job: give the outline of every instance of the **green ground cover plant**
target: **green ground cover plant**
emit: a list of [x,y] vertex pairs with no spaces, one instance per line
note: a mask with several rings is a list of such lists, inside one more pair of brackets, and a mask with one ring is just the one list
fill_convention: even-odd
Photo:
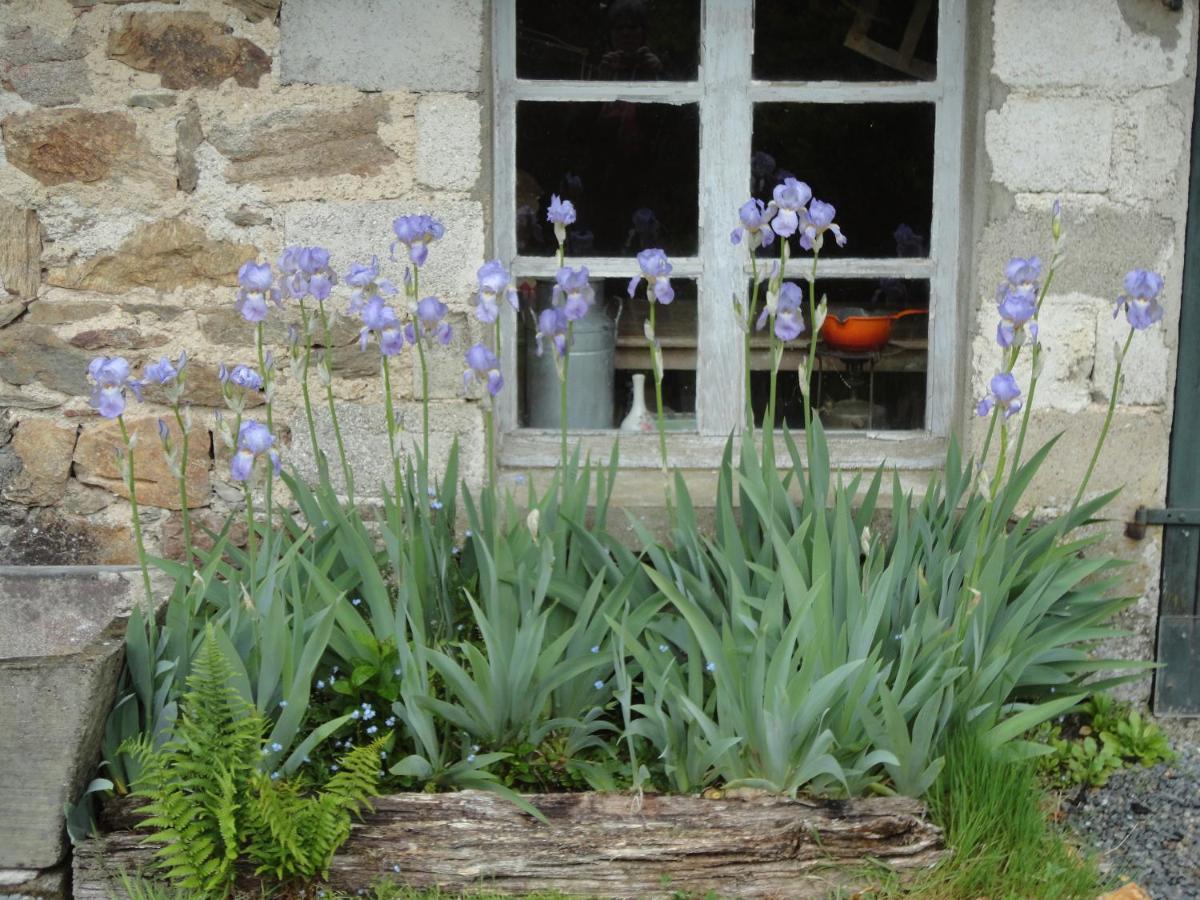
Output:
[[[1037,319],[1061,257],[1062,213],[1051,216],[1052,256],[1012,259],[997,294],[999,365],[976,412],[989,423],[981,453],[972,456],[950,439],[945,464],[917,496],[885,467],[847,480],[839,474],[808,388],[826,305],[816,281],[825,240],[846,243],[832,207],[789,178],[768,203],[748,201],[735,234],[756,279],[736,307],[745,332],[767,328],[773,351],[767,423],[775,422],[775,384],[785,347],[805,334],[802,433],[746,425],[724,448],[714,497],[693,497],[671,463],[660,400],[657,411],[669,532],[658,536],[632,521],[635,547],[618,540],[609,521],[620,450],[600,465],[572,450],[563,417],[560,461],[552,479],[515,496],[496,487],[491,403],[504,387],[497,358],[505,303],[519,308],[515,285],[499,260],[482,267],[475,311],[492,338],[467,350],[463,383],[485,409],[488,480],[479,488],[460,481],[457,445],[444,460],[431,460],[428,390],[424,391],[420,433],[408,434],[393,410],[392,369],[407,350],[427,387],[430,361],[451,340],[445,303],[420,291],[420,270],[445,230],[431,216],[404,216],[393,224],[404,277],[389,281],[378,259],[352,265],[339,280],[351,289],[346,310],[335,309],[336,275],[323,248],[288,247],[277,265],[247,261],[235,305],[256,333],[257,365],[221,366],[228,413],[215,423],[232,454],[230,477],[244,487],[245,544],[234,543],[233,517],[203,550],[186,522],[183,562],[141,556],[148,603],[131,617],[121,691],[106,728],[103,788],[151,800],[150,837],[201,826],[205,837],[167,867],[174,882],[217,894],[228,888],[235,859],[276,880],[316,878],[348,831],[348,817],[372,791],[479,789],[497,791],[536,816],[521,790],[697,791],[717,785],[836,796],[899,793],[931,799],[965,847],[976,840],[960,783],[988,798],[996,785],[972,785],[957,756],[974,760],[982,780],[1011,765],[1021,786],[1036,757],[1057,752],[1044,726],[1139,666],[1097,656],[1097,644],[1118,634],[1107,622],[1131,600],[1116,595],[1118,562],[1094,552],[1100,537],[1091,526],[1113,495],[1087,492],[1120,393],[1122,362],[1136,334],[1160,320],[1161,277],[1132,269],[1118,304],[1131,326],[1118,358],[1107,418],[1072,504],[1039,517],[1029,486],[1056,446],[1024,446],[1042,364]],[[332,391],[324,393],[336,440],[324,448],[314,426],[312,378],[329,388],[333,351],[323,336],[335,312],[361,319],[360,352],[378,352],[390,460],[377,505],[363,503],[341,435]],[[560,242],[553,302],[536,313],[539,346],[554,357],[564,405],[574,325],[596,300],[586,271],[565,259],[575,208],[555,196],[548,213]],[[122,423],[128,395],[150,382],[163,385],[178,421],[188,424],[186,357],[148,365],[138,380],[126,360],[101,357],[89,369],[97,412]],[[318,476],[311,484],[282,462],[274,437],[273,394],[285,376],[300,383]],[[651,248],[639,254],[629,293],[645,290],[653,310],[674,300],[666,254]],[[287,299],[301,316],[283,349],[265,346],[263,323]],[[1153,735],[1130,716],[1111,731],[1138,757],[1156,753]],[[222,766],[212,798],[188,795],[188,766]],[[159,619],[150,596],[149,566],[168,572],[175,586]],[[1028,846],[1036,829],[1026,810],[1014,812],[1011,847]],[[660,387],[662,362],[652,314],[646,326],[648,363]],[[164,423],[162,449],[174,471],[185,472],[188,447],[172,444]],[[349,786],[347,771],[369,756],[379,784]],[[215,729],[229,738],[209,761],[188,757]],[[134,460],[153,449],[126,444],[121,460],[135,502]],[[1013,374],[1024,352],[1033,364],[1024,393]],[[246,415],[252,393],[264,397],[264,422]],[[714,509],[715,527],[701,527],[700,506]],[[290,503],[275,502],[274,479],[285,484]],[[890,526],[876,527],[886,493]]]

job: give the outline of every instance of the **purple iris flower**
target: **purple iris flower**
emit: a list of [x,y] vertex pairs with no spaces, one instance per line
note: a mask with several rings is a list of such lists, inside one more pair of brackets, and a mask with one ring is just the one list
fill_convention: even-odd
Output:
[[281,286],[286,297],[298,300],[310,295],[319,302],[323,302],[330,294],[337,277],[329,264],[330,252],[322,247],[309,247],[293,246],[285,249],[280,258],[278,266],[282,274]]
[[[774,332],[777,338],[785,343],[796,339],[805,329],[802,313],[804,296],[800,286],[792,282],[784,282],[781,286],[776,306]],[[764,306],[756,325],[756,330],[762,330],[767,324],[769,317],[769,310]]]
[[465,392],[476,381],[485,385],[491,397],[495,397],[503,387],[504,382],[499,369],[499,361],[495,354],[486,346],[480,343],[474,345],[466,351],[465,358],[467,367],[464,372],[463,380]]
[[547,221],[557,225],[564,226],[574,224],[576,220],[576,209],[570,200],[561,199],[557,194],[553,194],[547,212]]
[[187,363],[186,351],[182,351],[175,365],[166,357],[162,357],[158,362],[146,366],[143,371],[143,383],[151,382],[163,386],[168,385],[175,381],[185,368]]
[[478,320],[485,323],[493,323],[497,320],[499,312],[498,299],[503,297],[515,311],[519,308],[517,291],[511,275],[497,258],[487,262],[477,272],[479,283],[476,299],[476,315]]
[[443,237],[445,228],[440,222],[427,215],[419,214],[399,217],[393,221],[393,229],[397,239],[391,246],[393,256],[397,244],[404,244],[407,248],[410,261],[418,268],[425,263],[428,253],[428,244]]
[[576,210],[571,201],[562,199],[554,193],[547,211],[547,220],[553,224],[557,242],[561,246],[565,243],[567,226],[576,222]]
[[275,439],[266,426],[253,420],[241,423],[237,440],[237,450],[231,462],[231,476],[236,482],[249,480],[256,457],[266,452],[276,475],[280,473],[281,465],[279,455],[273,448]]
[[823,242],[823,235],[827,231],[832,233],[838,246],[843,248],[847,242],[839,226],[834,220],[836,213],[834,206],[818,199],[812,199],[807,211],[803,216],[802,232],[799,243],[804,250],[811,250],[815,247],[819,250]]
[[266,320],[268,312],[267,301],[271,300],[280,306],[280,291],[273,287],[273,273],[269,263],[258,264],[253,259],[242,265],[238,273],[239,289],[235,306],[246,321],[256,323]]
[[1001,347],[1008,348],[1016,342],[1019,346],[1023,341],[1026,324],[1031,339],[1036,341],[1038,330],[1035,318],[1037,311],[1037,288],[1035,284],[1029,283],[1018,286],[1006,285],[998,303],[998,310],[1000,318],[997,328],[997,342]]
[[398,325],[382,329],[379,333],[379,342],[381,354],[386,357],[395,356],[402,351],[406,343],[405,335],[402,329]]
[[555,307],[562,309],[567,320],[574,322],[586,316],[595,298],[594,291],[588,281],[589,273],[586,265],[576,269],[564,266],[555,275],[555,283],[552,293],[552,302]]
[[756,249],[760,246],[768,246],[774,241],[775,233],[769,226],[771,220],[775,213],[775,207],[769,207],[760,200],[751,198],[739,208],[738,212],[741,225],[732,231],[730,238],[732,244],[740,244],[744,234],[749,236],[751,249]]
[[416,312],[416,318],[417,330],[421,338],[431,341],[435,340],[443,346],[449,345],[452,335],[452,329],[449,323],[445,321],[449,308],[436,297],[430,296],[424,298],[417,303]]
[[[1033,256],[1028,258],[1014,257],[1009,260],[1005,267],[1004,272],[1007,283],[1014,287],[1029,285],[1037,285],[1040,279],[1042,270],[1042,263],[1039,257]],[[1002,284],[1001,290],[1005,289]]]
[[141,383],[131,377],[131,366],[123,357],[97,357],[90,362],[88,368],[88,376],[93,385],[89,405],[103,417],[111,419],[119,417],[124,412],[126,405],[125,389],[131,389],[137,398],[141,399]]
[[1123,306],[1125,308],[1127,320],[1133,329],[1143,330],[1163,319],[1164,308],[1157,302],[1165,283],[1163,277],[1157,273],[1144,269],[1134,269],[1127,273],[1124,280],[1126,294],[1118,297],[1114,311],[1114,319]]
[[668,277],[673,268],[664,251],[660,249],[653,248],[638,252],[637,259],[641,272],[641,276],[634,276],[630,281],[628,287],[628,295],[632,298],[640,281],[644,278],[649,288],[648,296],[651,301],[656,301],[664,305],[670,304],[674,298],[674,292]]
[[345,277],[346,283],[352,287],[351,300],[348,310],[351,314],[359,314],[369,298],[395,295],[399,291],[390,280],[379,278],[380,271],[378,257],[373,256],[370,264],[353,263]]
[[218,372],[219,379],[222,384],[231,384],[244,390],[253,391],[261,390],[263,386],[263,380],[260,374],[254,369],[248,366],[239,364],[231,370],[227,369],[224,364],[220,364]]
[[360,310],[360,316],[363,326],[360,331],[359,344],[361,349],[365,350],[372,331],[381,334],[386,329],[397,329],[400,325],[395,311],[385,303],[382,297],[375,296],[370,298]]
[[770,220],[771,227],[775,233],[782,237],[786,238],[796,233],[800,226],[800,213],[812,197],[812,191],[808,185],[790,176],[774,188],[771,206],[775,211]]
[[1020,399],[1021,391],[1014,376],[1009,371],[994,375],[990,382],[990,393],[979,402],[976,412],[980,416],[987,416],[996,405],[1003,409],[1006,419],[1019,412],[1023,405]]
[[565,310],[560,307],[550,307],[541,312],[538,319],[538,329],[535,336],[538,356],[543,355],[543,339],[551,341],[557,354],[560,358],[566,354],[567,348],[566,335],[569,322]]

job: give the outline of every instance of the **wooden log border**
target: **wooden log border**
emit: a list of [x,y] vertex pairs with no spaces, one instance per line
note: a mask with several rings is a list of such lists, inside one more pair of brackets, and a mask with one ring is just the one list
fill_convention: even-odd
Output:
[[[945,853],[940,830],[928,821],[919,801],[898,797],[845,800],[790,799],[750,792],[729,792],[709,797],[585,793],[529,795],[528,799],[550,822],[545,825],[496,795],[476,790],[437,794],[400,794],[376,798],[374,811],[355,824],[352,835],[333,860],[328,886],[353,893],[388,878],[412,887],[468,892],[485,889],[517,894],[548,891],[591,897],[668,897],[679,894],[795,898],[826,897],[831,890],[861,882],[869,864],[883,864],[902,873],[933,866]],[[76,846],[73,865],[75,900],[108,900],[117,895],[120,871],[147,871],[154,847],[135,832],[127,809],[108,819],[122,830],[107,832]],[[248,872],[243,885],[257,897],[258,886]]]

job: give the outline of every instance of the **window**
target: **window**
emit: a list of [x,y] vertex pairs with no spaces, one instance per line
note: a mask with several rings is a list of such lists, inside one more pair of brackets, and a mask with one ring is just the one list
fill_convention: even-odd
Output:
[[[744,249],[729,245],[737,209],[751,194],[766,200],[781,177],[794,173],[835,206],[850,243],[840,250],[828,245],[820,264],[819,287],[841,322],[857,314],[892,316],[888,343],[862,351],[841,350],[822,338],[814,389],[827,428],[859,438],[945,436],[956,409],[957,278],[962,116],[963,4],[922,0],[609,0],[517,0],[494,4],[495,146],[495,251],[520,280],[526,304],[545,305],[556,266],[554,235],[544,216],[552,192],[571,198],[581,213],[567,247],[572,265],[587,264],[600,300],[592,325],[577,332],[569,420],[573,428],[616,428],[629,408],[633,375],[651,371],[642,329],[647,303],[624,294],[638,249],[663,246],[673,261],[676,302],[660,309],[658,332],[664,349],[664,397],[673,430],[695,433],[695,447],[715,446],[741,421],[743,346],[731,297],[747,293],[751,270]],[[503,350],[506,380],[519,388],[502,396],[500,423],[529,453],[537,446],[537,429],[558,427],[558,403],[552,361],[532,353],[532,329],[508,311]],[[803,337],[785,358],[780,377],[781,420],[799,425],[796,363],[805,350]],[[768,374],[766,341],[752,341],[752,400],[761,417]],[[574,371],[587,371],[586,389],[575,391]],[[802,277],[798,261],[788,275]]]

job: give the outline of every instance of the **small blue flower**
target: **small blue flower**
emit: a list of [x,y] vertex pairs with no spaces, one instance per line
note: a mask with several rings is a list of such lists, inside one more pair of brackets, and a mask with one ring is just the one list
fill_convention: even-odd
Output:
[[351,716],[352,719],[359,719],[360,715],[360,710],[356,709],[352,711]]
[[318,680],[316,683],[316,688],[319,690],[325,688],[325,682],[322,680]]
[[394,667],[393,673],[395,676],[399,676],[403,673],[400,667],[396,667],[395,669]]
[[598,645],[591,647],[590,652],[594,654],[598,654],[600,649]]
[[705,666],[705,670],[710,673],[715,671],[717,667],[715,662],[709,661]]
[[265,746],[261,749],[261,753],[264,755],[268,754],[270,752],[270,748],[269,746]]
[[667,644],[663,643],[658,646],[659,651],[663,653],[668,652],[669,648]]
[[464,529],[464,537],[469,538],[473,537],[473,533],[471,529]]
[[363,716],[364,720],[369,720],[375,717],[376,713],[372,706],[367,703],[362,704],[363,712]]
[[430,508],[435,511],[440,510],[444,507],[441,501],[435,498],[430,501]]
[[308,764],[311,762],[310,758],[307,754],[303,759],[303,763]]
[[396,721],[396,716],[389,716],[385,721],[385,725],[390,728],[394,726]]
[[398,873],[401,871],[399,864],[393,864],[392,869],[393,872]]
[[351,601],[354,606],[358,606],[362,604],[362,599],[360,598],[355,598]]
[[366,732],[367,734],[372,735],[378,731],[378,727],[374,725],[367,727]]
[[330,770],[334,772],[338,771],[340,767],[339,766],[339,765],[335,763],[330,766]]
[[270,776],[271,780],[277,780],[281,777],[281,773],[278,771],[273,771]]
[[270,746],[271,750],[275,752],[280,752],[284,749],[282,745],[277,742],[273,742]]
[[466,757],[466,761],[470,763],[475,761],[476,757],[474,753],[471,754],[470,754]]
[[594,683],[594,687],[598,690],[604,687],[604,680],[596,680]]
[[286,700],[281,700],[278,704],[280,708],[287,708],[288,704]]

